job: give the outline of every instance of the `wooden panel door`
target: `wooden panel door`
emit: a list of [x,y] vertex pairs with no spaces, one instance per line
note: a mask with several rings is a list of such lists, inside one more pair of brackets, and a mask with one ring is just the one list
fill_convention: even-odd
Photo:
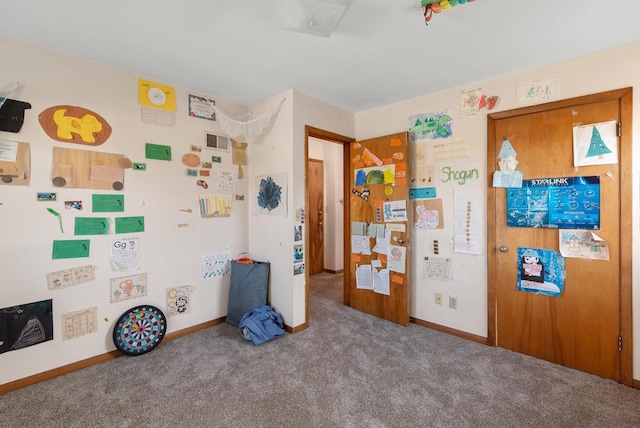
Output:
[[309,242],[308,249],[309,253],[308,264],[309,274],[312,275],[323,272],[324,268],[324,223],[323,215],[324,195],[323,191],[324,185],[323,162],[318,160],[309,159],[308,164],[308,170],[309,176],[308,181],[309,203],[308,223],[309,231]]
[[[351,227],[356,223],[392,228],[390,232],[390,244],[395,247],[393,253],[383,254],[372,251],[376,242],[375,238],[370,238],[371,254],[355,253],[350,243],[351,258],[349,264],[349,305],[356,309],[405,326],[409,324],[409,234],[408,221],[385,221],[385,203],[397,201],[399,205],[405,204],[407,214],[409,210],[407,175],[407,141],[407,132],[351,143],[349,175],[349,195],[345,195],[345,199],[350,202],[350,223],[344,227]],[[387,269],[390,261],[397,261],[397,255],[404,253],[404,262],[402,268],[389,272],[389,295],[384,294],[368,289],[357,288],[356,271],[360,266],[372,265],[372,261],[379,261],[382,267],[373,269]],[[352,235],[362,233],[361,229],[351,231]]]
[[[529,248],[559,250],[559,229],[548,228],[507,227],[507,195],[512,189],[490,189],[488,201],[489,207],[489,234],[495,235],[489,238],[489,312],[492,317],[491,303],[495,303],[496,340],[498,346],[611,379],[619,380],[620,359],[619,352],[621,277],[621,233],[629,233],[621,230],[621,163],[574,167],[573,148],[573,127],[621,120],[619,98],[600,101],[586,102],[582,100],[573,105],[556,104],[545,110],[536,109],[530,113],[523,111],[510,114],[489,123],[489,173],[499,169],[497,156],[506,137],[517,153],[518,167],[525,179],[600,176],[600,229],[592,231],[608,243],[610,255],[609,261],[565,257],[566,274],[563,293],[557,297],[517,290],[518,248]],[[620,148],[620,138],[613,137],[614,143]],[[495,301],[490,297],[495,291]],[[574,211],[579,215],[580,206]]]

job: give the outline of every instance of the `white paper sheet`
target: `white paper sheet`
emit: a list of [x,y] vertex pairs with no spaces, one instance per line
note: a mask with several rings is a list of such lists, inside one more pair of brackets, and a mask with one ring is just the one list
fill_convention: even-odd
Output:
[[608,244],[600,237],[591,231],[585,230],[559,230],[559,245],[562,256],[566,258],[581,258],[595,260],[609,260],[609,251]]
[[0,161],[11,162],[16,162],[18,149],[18,143],[16,142],[8,141],[4,140],[0,140]]
[[114,239],[112,240],[111,255],[111,263],[113,270],[134,270],[139,268],[139,238],[128,237],[130,238]]
[[390,222],[407,221],[408,219],[407,215],[406,200],[399,200],[395,201],[384,202],[383,207],[384,218],[384,222]]
[[405,273],[406,257],[406,247],[399,246],[389,245],[389,250],[387,254],[387,266],[389,270],[403,274]]
[[390,242],[391,232],[386,230],[384,238],[378,238],[376,239],[376,243],[373,249],[374,252],[387,255],[388,249]]
[[364,236],[352,235],[352,243],[351,247],[352,253],[360,253],[366,255],[371,255],[370,240],[369,236]]
[[390,295],[389,276],[389,269],[382,269],[379,271],[373,268],[372,272],[373,282],[373,288],[374,292],[386,295]]
[[371,265],[362,265],[357,267],[356,272],[356,288],[361,289],[373,289],[372,276],[372,269]]

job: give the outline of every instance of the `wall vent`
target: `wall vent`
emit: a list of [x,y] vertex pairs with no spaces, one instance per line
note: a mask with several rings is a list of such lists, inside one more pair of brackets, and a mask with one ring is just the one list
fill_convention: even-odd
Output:
[[228,136],[220,134],[217,134],[206,131],[205,134],[205,148],[210,149],[225,151],[230,151],[231,145],[231,138]]

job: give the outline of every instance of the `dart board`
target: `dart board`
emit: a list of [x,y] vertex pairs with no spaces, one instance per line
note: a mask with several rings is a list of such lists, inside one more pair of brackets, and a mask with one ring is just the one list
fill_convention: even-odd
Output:
[[149,305],[141,305],[130,309],[123,314],[118,320],[113,331],[113,338],[116,348],[123,353],[129,355],[140,355],[148,352],[154,349],[162,340],[166,331],[166,318],[163,312],[156,307]]

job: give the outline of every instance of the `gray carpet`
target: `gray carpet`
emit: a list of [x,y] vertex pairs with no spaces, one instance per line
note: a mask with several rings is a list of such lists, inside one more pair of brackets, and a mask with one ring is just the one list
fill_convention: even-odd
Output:
[[0,396],[0,427],[448,427],[640,427],[640,391],[594,376],[501,349],[489,347],[417,326],[402,327],[353,310],[342,305],[342,275],[321,274],[312,277],[309,329],[294,335],[289,334],[258,347],[242,340],[236,328],[223,324],[162,344],[156,350],[144,356],[119,358]]

